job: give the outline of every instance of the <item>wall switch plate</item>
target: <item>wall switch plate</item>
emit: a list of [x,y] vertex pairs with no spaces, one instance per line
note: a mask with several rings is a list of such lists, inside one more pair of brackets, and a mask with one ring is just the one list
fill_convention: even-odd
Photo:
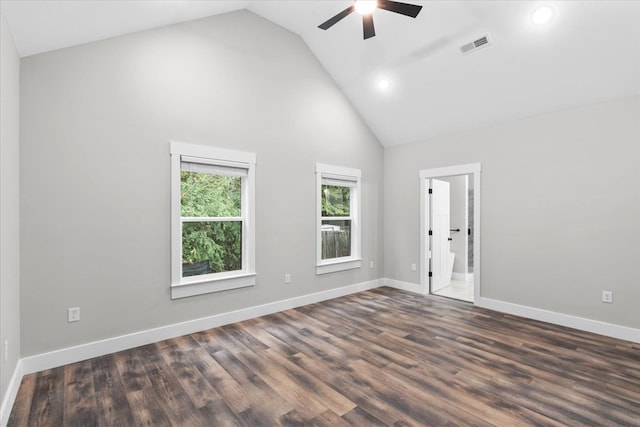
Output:
[[417,266],[414,262],[414,264],[411,264],[411,271],[415,271],[417,270]]
[[371,268],[374,268],[374,262],[372,259],[369,264],[370,269]]
[[8,347],[9,343],[8,340],[6,340],[4,341],[3,350],[4,348],[3,357],[3,363],[6,363],[8,359],[9,353]]
[[289,284],[291,281],[291,275],[289,274],[285,274],[285,276],[284,280],[285,284]]
[[611,291],[602,291],[602,302],[607,303],[613,303],[613,292]]
[[80,309],[79,307],[75,307],[73,308],[69,308],[68,311],[68,322],[76,322],[80,321]]

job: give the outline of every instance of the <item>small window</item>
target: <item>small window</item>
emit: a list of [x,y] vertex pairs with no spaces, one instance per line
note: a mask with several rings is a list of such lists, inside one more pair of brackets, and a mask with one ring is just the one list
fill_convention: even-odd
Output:
[[361,267],[360,242],[360,182],[361,174],[360,170],[327,165],[316,164],[317,196],[318,203],[317,214],[317,261],[316,274],[322,274]]
[[254,182],[255,154],[173,142],[171,142],[172,174],[172,299],[255,285],[254,259]]

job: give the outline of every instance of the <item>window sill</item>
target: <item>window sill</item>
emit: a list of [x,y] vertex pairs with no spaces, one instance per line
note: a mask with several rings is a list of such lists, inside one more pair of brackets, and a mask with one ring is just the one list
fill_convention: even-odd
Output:
[[361,267],[361,258],[352,258],[344,260],[336,261],[316,265],[316,274],[319,275],[331,273],[341,271],[359,268]]
[[256,273],[248,273],[235,276],[213,279],[207,279],[200,281],[192,281],[188,283],[173,284],[171,288],[171,299],[176,299],[205,294],[252,286],[255,285]]

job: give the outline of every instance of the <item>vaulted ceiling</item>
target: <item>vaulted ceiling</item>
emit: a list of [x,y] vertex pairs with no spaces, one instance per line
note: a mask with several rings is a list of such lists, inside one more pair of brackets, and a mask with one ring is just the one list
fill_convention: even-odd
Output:
[[[547,112],[560,110],[640,93],[640,1],[408,1],[424,6],[416,20],[382,10],[373,12],[377,36],[363,41],[361,17],[354,12],[325,32],[316,26],[353,3],[349,0],[163,1],[142,0],[26,1],[2,0],[0,4],[21,56],[26,56],[151,28],[228,12],[245,8],[299,35],[314,53],[382,143],[386,146],[427,140],[438,135],[476,128]],[[549,5],[555,14],[545,25],[535,25],[530,18],[540,5]],[[459,47],[487,35],[490,45],[463,55]],[[383,77],[389,84],[385,91],[377,86]]]

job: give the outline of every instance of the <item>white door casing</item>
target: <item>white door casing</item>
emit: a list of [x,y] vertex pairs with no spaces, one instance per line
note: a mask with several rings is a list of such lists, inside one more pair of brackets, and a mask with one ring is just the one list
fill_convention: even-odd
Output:
[[479,303],[481,294],[481,237],[480,233],[481,227],[481,177],[482,167],[481,163],[473,163],[419,170],[420,186],[420,257],[421,261],[420,265],[421,271],[419,292],[429,294],[429,278],[428,274],[430,261],[428,231],[430,226],[429,215],[430,210],[428,192],[429,180],[435,178],[469,174],[473,177],[474,195],[473,199],[474,213],[474,225],[472,231],[473,236],[474,270],[473,278],[474,286],[474,304]]

